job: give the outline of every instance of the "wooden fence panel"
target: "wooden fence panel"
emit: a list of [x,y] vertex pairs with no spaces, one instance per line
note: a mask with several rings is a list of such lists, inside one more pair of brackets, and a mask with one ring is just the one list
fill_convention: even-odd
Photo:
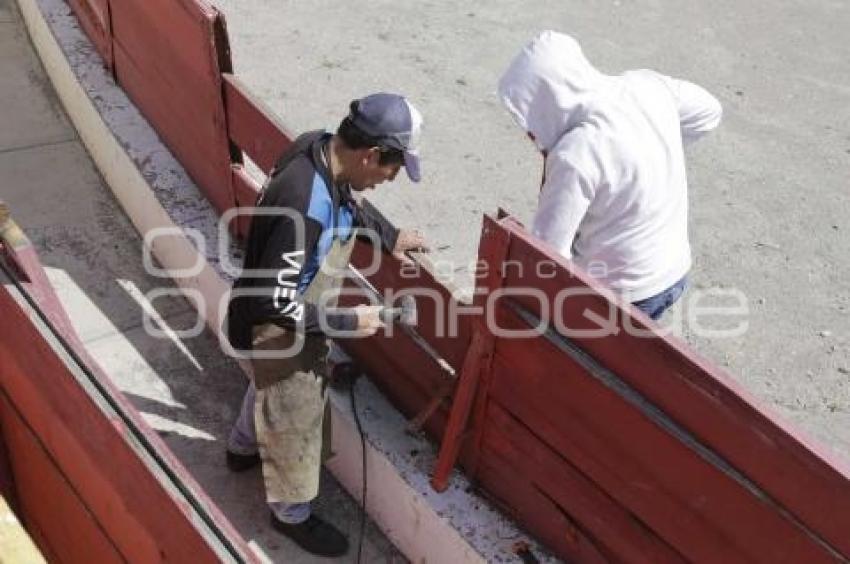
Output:
[[[622,308],[612,304],[617,299],[555,253],[544,249],[524,231],[508,223],[505,228],[513,232],[510,259],[518,267],[506,271],[507,286],[537,288],[551,298],[566,289],[583,289],[582,293],[567,299],[559,310],[548,312],[550,320],[557,314],[572,331],[599,329],[600,323],[590,320],[585,311],[594,312],[601,319],[611,319],[617,334],[605,338],[576,336],[573,341],[599,363],[619,377],[701,442],[758,485],[764,492],[843,554],[850,555],[850,472],[842,461],[832,456],[820,445],[805,438],[758,402],[729,376],[672,338],[653,333],[652,323],[630,306]],[[540,306],[532,299],[519,299],[527,308],[539,315]],[[540,260],[557,266],[542,277],[538,271]],[[644,329],[650,336],[640,336],[625,326]]]
[[[196,525],[184,500],[174,499],[172,490],[161,483],[157,473],[143,459],[128,440],[126,428],[116,415],[108,416],[83,384],[81,371],[51,334],[40,331],[36,320],[28,315],[8,289],[0,286],[0,308],[5,320],[0,326],[0,388],[5,398],[15,409],[61,475],[61,481],[70,487],[122,558],[142,561],[219,562],[223,555]],[[213,518],[223,523],[229,537],[243,554],[248,555],[248,550],[216,510]],[[51,520],[57,518],[56,509],[45,508]],[[19,495],[28,495],[37,500],[38,493],[19,491]],[[32,449],[25,451],[38,459],[38,451]],[[15,480],[18,490],[23,487],[16,472]],[[54,472],[46,467],[40,467],[46,476]],[[69,499],[69,507],[77,503]]]
[[[579,469],[622,506],[690,560],[704,562],[829,562],[830,554],[808,537],[807,533],[722,470],[717,468],[657,422],[597,379],[546,340],[538,339],[497,339],[490,399],[537,433],[537,438]],[[528,326],[505,311],[502,327],[516,329]],[[487,420],[485,428],[496,427],[497,421]]]
[[268,174],[277,160],[292,143],[294,136],[265,104],[253,95],[238,78],[226,72],[223,76],[225,106],[227,114],[228,133],[231,141],[249,157],[264,173]]
[[235,201],[230,184],[232,159],[227,132],[222,90],[222,65],[229,66],[226,44],[221,46],[224,23],[218,11],[194,0],[124,0],[111,3],[115,71],[118,81],[218,211],[222,212],[232,207]]
[[[495,401],[489,403],[482,452],[482,471],[477,478],[514,506],[533,505],[531,501],[518,499],[519,492],[516,488],[516,481],[529,482],[525,489],[533,488],[543,508],[553,506],[564,515],[565,524],[559,526],[556,521],[550,521],[536,531],[539,536],[556,540],[551,546],[567,556],[579,558],[577,540],[582,538],[616,561],[652,564],[684,562],[684,558],[661,539],[635,515],[622,506],[594,483],[592,475],[588,476],[541,439],[541,429],[528,427],[527,422],[518,418]],[[498,464],[510,467],[517,473],[513,483],[501,483],[498,476],[490,476],[485,469],[494,467]]]
[[11,461],[16,482],[16,497],[19,506],[18,510],[31,536],[49,562],[82,563],[94,562],[107,564],[126,562],[77,493],[62,473],[61,469],[44,448],[40,440],[30,429],[26,421],[4,393],[0,393],[0,424],[4,439],[13,455]]

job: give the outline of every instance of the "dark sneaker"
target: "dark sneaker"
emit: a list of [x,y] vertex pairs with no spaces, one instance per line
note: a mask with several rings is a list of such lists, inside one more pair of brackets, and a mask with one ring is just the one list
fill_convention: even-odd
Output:
[[257,453],[250,455],[243,455],[227,450],[226,453],[226,461],[229,469],[234,472],[244,472],[256,466],[261,463],[260,455]]
[[271,518],[271,523],[274,529],[291,539],[305,551],[314,555],[326,557],[340,557],[347,553],[349,544],[346,538],[337,528],[312,514],[306,521],[296,524],[288,524],[281,521],[272,513]]

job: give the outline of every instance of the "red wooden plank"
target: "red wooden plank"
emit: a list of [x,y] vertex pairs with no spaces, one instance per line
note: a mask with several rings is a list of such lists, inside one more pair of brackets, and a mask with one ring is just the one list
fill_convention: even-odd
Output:
[[[503,286],[503,280],[498,270],[490,269],[483,272],[475,272],[478,279],[474,303],[483,314],[473,322],[477,331],[486,336],[485,357],[482,363],[481,380],[472,417],[470,439],[468,446],[462,453],[463,464],[471,478],[475,480],[482,443],[484,429],[486,425],[486,413],[490,399],[489,389],[492,382],[492,360],[495,338],[487,323],[485,314],[489,295],[495,292]],[[500,229],[490,217],[484,216],[479,245],[479,264],[501,264],[510,249],[510,233]]]
[[[514,415],[564,458],[568,460],[686,557],[694,561],[828,562],[836,559],[794,522],[788,519],[773,505],[765,502],[724,472],[715,467],[610,388],[589,375],[583,368],[543,338],[531,339],[501,339],[497,341],[492,390],[493,399]],[[521,328],[523,323],[505,311],[502,327]]]
[[[3,426],[0,420],[0,497],[4,498],[14,512],[20,513],[15,488],[14,478],[12,470],[10,454],[8,449],[8,445],[2,434]],[[2,417],[2,410],[0,410],[0,417]]]
[[140,560],[159,560],[167,557],[180,561],[219,561],[218,554],[194,526],[191,511],[173,498],[127,442],[125,429],[118,420],[110,420],[79,383],[51,342],[52,338],[43,336],[4,287],[0,292],[0,308],[4,316],[4,323],[0,325],[0,358],[3,366],[0,383],[10,401],[24,417],[28,426],[44,443],[44,447],[81,498],[85,500],[90,512],[121,552]]
[[111,28],[108,0],[68,0],[69,4],[85,32],[103,59],[107,68],[112,68],[113,64]]
[[566,514],[550,499],[545,496],[522,474],[516,470],[513,460],[505,458],[498,453],[487,450],[486,443],[481,463],[479,484],[487,489],[487,494],[499,505],[503,506],[512,518],[522,524],[566,562],[575,562],[585,564],[598,564],[616,562],[609,555],[580,529],[570,517]]
[[[443,439],[431,483],[434,490],[443,491],[447,486],[450,473],[455,465],[467,434],[467,423],[473,410],[473,431],[470,435],[472,439],[466,450],[465,467],[474,480],[481,444],[484,415],[489,398],[490,366],[494,343],[492,334],[480,315],[472,322],[473,332],[472,342],[466,354],[453,400],[450,417]],[[509,249],[510,235],[502,230],[494,230],[495,226],[490,218],[484,217],[479,246],[479,262],[500,264]],[[474,310],[484,312],[488,294],[501,287],[501,279],[495,269],[480,273],[482,277],[474,297]]]
[[125,562],[131,554],[121,555],[88,509],[84,500],[79,497],[72,484],[67,481],[38,438],[28,427],[26,421],[4,393],[0,392],[0,420],[2,424],[3,436],[13,454],[11,462],[16,479],[20,516],[29,533],[49,561],[72,563],[97,563]]
[[472,409],[481,374],[482,366],[486,360],[484,356],[490,345],[490,339],[481,332],[475,332],[459,377],[459,382],[454,395],[449,419],[442,440],[439,453],[431,481],[431,486],[440,493],[446,489],[451,472],[454,467],[461,448],[468,419]]
[[266,104],[254,96],[238,78],[231,74],[223,74],[224,94],[228,131],[231,141],[244,151],[253,162],[267,175],[275,163],[291,143],[294,137]]
[[[487,455],[500,457],[503,463],[516,471],[521,480],[525,480],[565,512],[576,526],[570,527],[581,532],[615,560],[634,563],[659,564],[665,562],[684,562],[683,557],[659,538],[636,517],[597,487],[592,481],[540,440],[534,429],[530,429],[495,402],[491,402],[488,407],[487,420],[483,438],[483,448]],[[555,526],[555,523],[546,523],[547,531],[543,534],[549,538],[564,539],[571,537],[567,530]],[[515,504],[517,495],[509,489],[505,493]],[[560,556],[571,557],[567,552]]]
[[[846,557],[850,557],[850,469],[815,441],[809,440],[757,401],[725,372],[701,358],[676,339],[664,336],[649,338],[634,336],[623,330],[624,316],[636,309],[618,310],[614,323],[620,332],[608,338],[574,338],[575,342],[598,361],[619,376],[695,436],[755,482],[777,501],[819,534]],[[539,243],[517,227],[505,223],[504,228],[512,231],[513,241],[509,258],[521,267],[508,270],[507,285],[515,287],[537,287],[551,297],[564,288],[593,287],[595,295],[570,298],[559,313],[572,329],[591,329],[599,327],[583,315],[587,308],[607,318],[609,291],[600,287],[551,250],[541,251]],[[553,261],[557,268],[546,269],[546,277],[538,276],[537,266],[541,260]],[[652,325],[637,313],[632,325],[643,328]],[[538,308],[533,301],[525,300],[527,307]]]
[[216,46],[216,28],[221,26],[217,11],[190,0],[125,0],[111,4],[115,67],[118,81],[188,172],[218,210],[223,211],[233,206],[234,200],[230,185],[230,145],[227,137],[220,71],[221,49]]

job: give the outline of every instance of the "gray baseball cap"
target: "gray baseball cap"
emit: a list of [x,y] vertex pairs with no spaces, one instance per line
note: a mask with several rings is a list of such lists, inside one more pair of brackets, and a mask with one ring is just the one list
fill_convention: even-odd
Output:
[[374,138],[376,143],[380,146],[403,151],[406,173],[413,182],[419,182],[421,178],[419,151],[418,147],[423,119],[419,111],[403,96],[389,93],[376,93],[354,101],[350,105],[351,111],[349,118],[361,131]]

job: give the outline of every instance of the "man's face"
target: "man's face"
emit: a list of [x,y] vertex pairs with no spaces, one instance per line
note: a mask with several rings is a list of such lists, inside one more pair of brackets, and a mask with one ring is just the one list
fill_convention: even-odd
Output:
[[374,188],[381,183],[394,180],[402,165],[397,163],[380,165],[380,151],[376,148],[362,150],[357,168],[351,172],[349,180],[352,189],[359,192]]

